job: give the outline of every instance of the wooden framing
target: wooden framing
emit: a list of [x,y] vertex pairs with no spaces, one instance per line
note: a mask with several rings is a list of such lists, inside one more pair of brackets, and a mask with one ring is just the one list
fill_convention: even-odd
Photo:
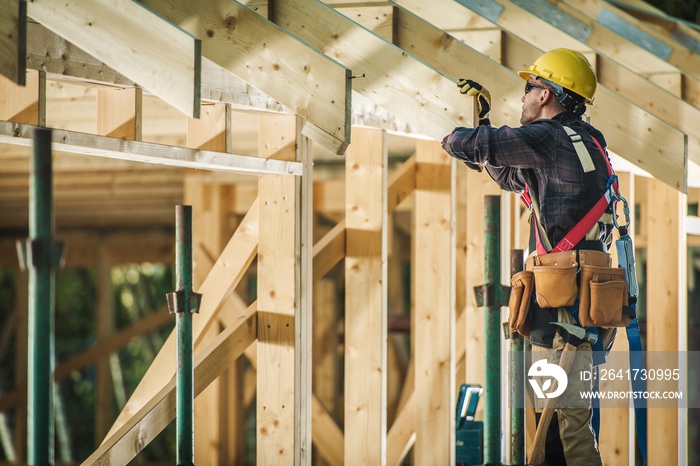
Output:
[[[212,325],[223,300],[240,281],[245,271],[252,262],[258,246],[257,234],[258,230],[258,202],[256,202],[241,223],[198,291],[202,296],[199,315],[193,321],[193,334],[195,354],[201,337]],[[172,332],[113,425],[103,445],[107,441],[153,397],[175,373],[176,362],[175,336]]]
[[202,39],[203,54],[215,63],[235,74],[284,104],[306,119],[303,133],[317,142],[341,155],[350,141],[350,70],[323,55],[236,1],[219,0],[203,3],[192,3],[187,0],[164,1],[160,0],[148,0],[143,4]]
[[387,259],[387,150],[384,131],[356,128],[353,134],[353,141],[346,155],[346,175],[345,320],[345,417],[345,464],[359,463],[369,465],[383,465],[386,448],[387,414],[386,406],[387,388]]
[[[299,175],[302,167],[298,162],[293,162],[274,160],[266,160],[255,157],[202,150],[190,149],[88,134],[64,130],[52,130],[52,143],[54,150],[72,153],[181,167],[255,174],[277,173]],[[28,146],[32,144],[34,126],[0,121],[0,143]]]
[[[122,2],[117,6],[109,0],[81,0],[64,4],[59,4],[46,0],[29,2],[28,12],[31,17],[111,67],[118,68],[126,76],[190,116],[199,117],[201,78],[201,41],[160,17],[137,2]],[[154,73],[154,68],[160,72]]]
[[453,168],[455,163],[436,141],[417,141],[416,154],[415,231],[416,236],[414,248],[415,260],[415,353],[416,431],[415,460],[417,464],[454,464],[454,424],[455,383],[454,378],[454,333],[455,305],[453,288],[455,275],[454,248],[454,189]]
[[[148,399],[146,403],[118,429],[88,458],[81,464],[85,465],[104,465],[127,464],[175,418],[176,404],[176,383],[174,379],[163,380],[164,386]],[[251,306],[235,325],[226,329],[205,349],[195,356],[194,367],[194,392],[196,396],[217,377],[221,374],[226,367],[243,353],[248,346],[254,341],[257,329],[257,311]]]
[[274,0],[274,21],[296,36],[352,69],[355,77],[352,81],[352,89],[393,113],[413,126],[421,133],[440,141],[453,127],[471,124],[471,99],[445,99],[447,95],[454,94],[455,84],[440,73],[373,33],[356,24],[319,1],[289,0]]
[[3,77],[0,77],[0,120],[6,120],[21,124],[35,125],[42,126],[46,124],[46,74],[41,71],[30,70],[26,71],[25,85],[21,86],[14,83]]
[[24,0],[8,0],[0,11],[0,68],[2,75],[19,85],[25,86],[27,26],[27,2]]
[[[687,285],[684,272],[687,266],[687,255],[686,236],[683,229],[686,207],[685,196],[673,191],[656,180],[647,179],[646,220],[644,225],[647,237],[647,310],[647,352],[680,352],[687,351],[687,335],[684,322],[687,318]],[[685,447],[681,452],[679,446],[685,445],[685,432],[679,430],[678,419],[680,414],[678,409],[666,408],[656,408],[647,410],[648,428],[648,464],[665,463],[686,464]],[[679,382],[667,381],[648,381],[647,390],[680,390]]]
[[[257,384],[257,460],[259,464],[311,464],[311,442],[327,465],[349,464],[365,454],[362,463],[399,464],[413,447],[416,464],[454,463],[454,397],[459,382],[483,383],[483,324],[470,291],[483,281],[482,195],[499,192],[487,176],[463,169],[455,183],[455,164],[440,149],[438,141],[455,125],[472,126],[473,100],[459,95],[453,83],[467,71],[492,90],[494,122],[517,125],[523,82],[515,73],[552,43],[581,49],[595,63],[602,85],[590,117],[622,156],[656,176],[638,199],[650,206],[638,244],[648,249],[648,306],[658,310],[647,323],[650,350],[685,350],[685,220],[687,160],[700,161],[700,133],[694,124],[700,114],[692,93],[695,78],[590,20],[564,0],[553,4],[593,32],[584,38],[548,26],[521,7],[523,0],[497,0],[470,10],[457,2],[438,0],[429,6],[415,0],[330,2],[338,11],[317,1],[281,0],[266,2],[146,0],[146,7],[126,5],[141,20],[118,21],[131,36],[118,38],[102,18],[122,10],[104,1],[66,5],[36,0],[28,7],[39,12],[29,27],[51,41],[28,37],[27,93],[1,78],[0,145],[30,146],[33,126],[46,124],[45,84],[76,80],[97,85],[96,135],[60,129],[54,131],[58,171],[81,170],[63,180],[65,209],[84,204],[91,214],[110,207],[100,199],[86,203],[100,182],[115,176],[111,189],[144,198],[141,207],[155,211],[146,196],[157,191],[173,200],[197,195],[206,219],[199,227],[207,233],[197,250],[211,270],[202,280],[203,307],[194,320],[199,393],[246,351],[251,362],[232,404],[217,395],[201,419],[210,422],[217,407],[224,412],[208,439],[227,443],[234,431],[223,428],[235,405],[250,404]],[[312,392],[311,286],[344,258],[346,280],[346,382],[342,431],[324,401],[333,396]],[[125,464],[173,418],[174,342],[169,339],[98,450],[85,464]],[[146,73],[169,62],[170,53],[154,53],[154,43],[139,37],[138,61],[126,50],[143,27],[159,34],[172,30],[182,43],[171,42],[184,58],[173,65],[191,93],[179,105],[200,119],[185,120],[189,148],[142,142],[143,92],[168,100],[167,73],[151,76],[153,87],[132,74],[140,66]],[[407,254],[387,244],[394,227],[412,235],[413,358],[395,379],[407,374],[392,424],[388,416],[388,373],[387,321],[388,254]],[[416,133],[416,154],[387,178],[390,134],[378,129],[356,128],[348,152],[345,181],[313,186],[310,137],[339,154],[350,142],[350,87],[362,96],[357,115],[383,119],[362,108],[387,109]],[[658,410],[650,415],[650,462],[669,459],[664,446],[679,445],[673,460],[684,463],[683,419],[673,412]],[[605,413],[604,462],[626,462],[634,449],[622,446],[630,425],[628,411]],[[240,301],[226,302],[257,255],[259,302],[245,311]],[[121,181],[139,177],[134,161],[225,172],[199,177],[196,194],[194,177],[153,172],[130,184]],[[128,337],[121,332],[105,338],[79,358],[58,365],[56,375],[104,356]],[[94,260],[115,245],[116,236],[70,233],[69,238],[88,238],[82,262]],[[7,202],[20,205],[24,159],[11,158],[2,168],[4,180],[16,175]],[[322,221],[343,219],[312,247],[311,206],[331,210]],[[234,131],[257,135],[258,157],[232,154]],[[238,447],[216,451],[199,446],[197,462],[234,464]],[[150,258],[172,253],[161,227],[169,222],[153,214],[160,226]],[[118,44],[114,61],[107,62],[105,45],[89,38],[96,32]],[[68,13],[76,36],[48,32]],[[119,158],[108,168],[78,158],[84,154]],[[243,214],[253,204],[230,241],[230,216]],[[5,407],[23,398],[19,385],[0,401]],[[79,12],[92,14],[93,26],[75,27]],[[232,111],[247,112],[243,129],[233,127]],[[195,48],[201,39],[201,79],[187,73],[198,68]],[[230,176],[231,172],[263,176],[248,184]],[[391,224],[388,215],[410,196],[395,219],[397,227]],[[141,330],[159,325],[159,317],[138,323]],[[603,42],[609,39],[625,47],[619,52]],[[69,115],[85,113],[87,99]],[[334,200],[312,199],[342,191]],[[415,224],[409,228],[407,211],[414,214]],[[251,113],[256,108],[285,114]],[[316,297],[334,293],[318,287]],[[46,12],[56,12],[56,18],[44,19]],[[325,330],[334,339],[335,326]],[[0,39],[0,64],[5,45]],[[332,344],[327,359],[339,348]]]
[[140,141],[142,136],[142,88],[136,86],[127,88],[98,88],[97,93],[97,111],[96,134],[112,137]]

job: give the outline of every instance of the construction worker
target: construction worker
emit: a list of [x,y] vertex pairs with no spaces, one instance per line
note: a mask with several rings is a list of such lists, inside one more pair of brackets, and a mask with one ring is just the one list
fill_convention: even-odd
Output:
[[[597,85],[596,75],[587,59],[578,51],[560,48],[543,54],[528,69],[517,73],[525,80],[520,127],[491,127],[489,116],[491,105],[490,93],[479,83],[464,79],[458,81],[461,93],[477,97],[480,124],[474,128],[457,127],[443,139],[443,147],[450,155],[464,162],[468,167],[480,171],[484,169],[502,189],[523,194],[532,208],[530,248],[533,253],[527,264],[547,256],[554,244],[564,250],[601,252],[605,256],[612,241],[611,206],[605,206],[606,212],[588,225],[582,237],[569,241],[571,232],[593,208],[607,189],[611,171],[603,134],[581,118],[588,104],[592,105]],[[556,428],[557,424],[560,439],[546,445],[545,464],[578,466],[602,464],[595,435],[591,425],[592,411],[588,402],[583,407],[559,408],[551,423]],[[543,306],[527,295],[529,310],[527,325],[516,329],[529,338],[533,346],[533,362],[537,356],[557,362],[565,343],[550,323],[556,321],[578,324],[578,301],[550,307]],[[592,370],[591,346],[585,342],[579,348],[576,362],[569,375],[569,390],[579,371]],[[593,382],[578,380],[579,389],[591,391]],[[579,152],[588,153],[593,164],[586,168]],[[609,343],[614,333],[604,332]],[[575,148],[575,139],[581,140],[584,144]],[[576,267],[572,267],[575,281]]]

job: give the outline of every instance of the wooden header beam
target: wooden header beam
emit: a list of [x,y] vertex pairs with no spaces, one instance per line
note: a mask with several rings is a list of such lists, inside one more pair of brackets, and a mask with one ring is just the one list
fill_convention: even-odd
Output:
[[136,1],[124,1],[117,3],[110,0],[76,0],[69,2],[55,2],[48,0],[34,0],[28,4],[30,16],[74,44],[136,82],[189,116],[198,117],[200,108],[201,68],[201,41],[155,14]]
[[19,85],[25,85],[27,34],[27,2],[24,0],[6,0],[0,10],[0,73]]
[[[78,154],[82,154],[133,161],[181,167],[242,173],[254,175],[267,174],[284,174],[301,176],[302,165],[297,162],[292,162],[187,148],[122,139],[64,130],[52,130],[52,146],[54,150]],[[32,146],[34,126],[0,121],[0,143],[28,146]]]
[[351,107],[350,70],[329,58],[240,3],[227,0],[213,0],[205,2],[192,2],[188,0],[144,0],[145,5],[202,39],[202,51],[206,57],[282,103],[296,113],[308,120],[302,132],[315,141],[339,154],[343,154],[350,141],[350,117]]

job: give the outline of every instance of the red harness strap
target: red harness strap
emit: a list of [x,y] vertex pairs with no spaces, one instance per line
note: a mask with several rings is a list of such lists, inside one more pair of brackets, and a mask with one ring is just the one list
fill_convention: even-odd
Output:
[[[603,149],[598,141],[594,138],[592,138],[602,155],[608,170],[609,179],[608,186],[602,196],[592,208],[552,249],[552,251],[547,251],[542,243],[539,231],[539,228],[535,228],[537,255],[541,255],[550,252],[557,252],[570,250],[582,240],[604,213],[612,201],[619,193],[619,188],[616,176]],[[532,210],[532,201],[528,185],[526,183],[525,190],[521,196],[521,200],[529,210]],[[533,217],[535,222],[539,222],[539,220],[533,211]]]

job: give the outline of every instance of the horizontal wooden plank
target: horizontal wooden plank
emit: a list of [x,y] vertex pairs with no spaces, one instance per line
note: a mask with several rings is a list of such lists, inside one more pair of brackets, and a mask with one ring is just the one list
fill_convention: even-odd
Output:
[[29,3],[28,12],[31,17],[77,46],[190,116],[198,117],[200,108],[201,70],[201,41],[183,30],[134,1],[114,2],[110,0],[76,0],[69,2],[55,2],[48,0],[35,0]]
[[352,89],[369,99],[375,104],[383,107],[411,125],[414,131],[440,141],[454,126],[472,124],[471,99],[451,99],[445,97],[455,93],[456,86],[454,82],[426,64],[354,22],[338,12],[316,0],[274,0],[274,21],[291,33],[352,69],[355,77],[352,81]]
[[6,0],[0,10],[0,73],[12,81],[20,85],[25,85],[26,60],[27,24],[27,2],[23,0]]
[[204,2],[191,2],[187,0],[145,0],[144,5],[186,29],[195,36],[202,38],[202,50],[205,57],[277,100],[309,121],[303,133],[336,153],[343,153],[350,140],[351,93],[349,80],[350,70],[311,47],[237,1],[215,0]]
[[[300,176],[302,167],[300,163],[201,150],[121,139],[63,130],[52,130],[52,146],[54,150],[89,155],[188,168],[225,171],[250,174],[288,174]],[[35,127],[30,125],[22,125],[0,121],[0,143],[14,144],[31,146]]]

